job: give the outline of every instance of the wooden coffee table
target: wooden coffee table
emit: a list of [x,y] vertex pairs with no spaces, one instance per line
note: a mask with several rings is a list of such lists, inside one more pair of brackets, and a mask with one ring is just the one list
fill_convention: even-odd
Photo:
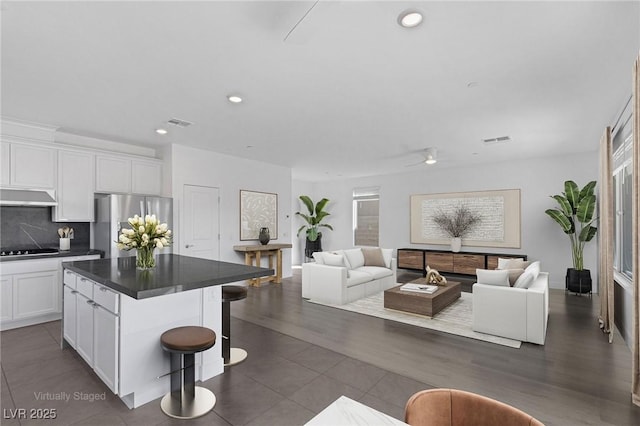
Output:
[[[390,309],[432,317],[459,298],[461,295],[461,283],[450,281],[443,286],[439,286],[438,290],[431,294],[407,291],[400,291],[401,285],[389,289],[384,292],[384,307]],[[425,278],[414,280],[410,283],[425,284]]]

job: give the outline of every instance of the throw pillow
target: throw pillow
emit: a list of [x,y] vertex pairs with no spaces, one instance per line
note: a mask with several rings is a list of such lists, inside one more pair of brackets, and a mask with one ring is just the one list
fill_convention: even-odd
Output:
[[333,266],[337,266],[344,267],[344,256],[339,254],[325,253],[324,256],[324,261],[326,265]]
[[[498,261],[498,265],[496,269],[501,269],[499,270],[506,269],[517,269],[517,265],[508,265],[509,262],[514,261],[524,261],[524,258],[500,258],[499,256]],[[512,267],[507,267],[509,266],[514,266]]]
[[533,283],[534,279],[533,274],[530,272],[524,272],[516,281],[513,287],[515,288],[528,289],[531,284]]
[[324,256],[323,252],[314,252],[312,255],[314,259],[317,264],[324,264]]
[[347,269],[353,269],[344,251],[345,250],[336,250],[332,252],[332,253],[344,256],[343,257],[344,265],[345,267],[346,265]]
[[476,269],[477,283],[484,284],[492,285],[509,287],[509,272],[506,270],[494,270]]
[[519,269],[507,269],[508,273],[510,286],[513,287],[518,278],[525,272],[525,270],[521,268]]
[[517,258],[519,259],[511,259],[507,262],[503,264],[505,270],[506,269],[521,269],[519,268],[525,269],[532,262],[528,261],[525,261],[521,259]]
[[384,261],[382,250],[379,248],[362,248],[362,252],[364,257],[364,266],[371,266],[386,267],[385,260]]
[[540,270],[540,261],[536,261],[531,263],[527,268],[526,266],[525,272],[531,272],[533,276],[533,280],[536,280],[539,274]]
[[357,249],[344,250],[345,257],[350,265],[351,269],[356,269],[360,267],[364,266],[364,257],[360,248],[355,248]]

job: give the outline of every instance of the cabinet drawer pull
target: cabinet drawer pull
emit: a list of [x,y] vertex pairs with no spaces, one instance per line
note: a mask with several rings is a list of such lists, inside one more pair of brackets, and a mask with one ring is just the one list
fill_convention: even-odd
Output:
[[67,274],[71,274],[72,272],[71,271],[67,269],[66,271],[65,269],[65,273]]
[[107,292],[108,291],[107,288],[103,287],[99,287],[99,290],[103,292]]
[[86,303],[92,305],[95,303],[91,300],[87,300]]
[[84,278],[79,279],[83,282],[86,282],[88,280]]
[[73,290],[72,289],[71,294],[76,294],[79,292],[75,290]]

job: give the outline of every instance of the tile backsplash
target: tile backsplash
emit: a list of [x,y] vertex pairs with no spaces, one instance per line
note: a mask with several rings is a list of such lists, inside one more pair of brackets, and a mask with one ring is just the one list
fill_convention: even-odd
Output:
[[59,242],[58,229],[67,226],[74,229],[74,238],[71,242],[71,249],[88,249],[90,244],[90,224],[77,222],[51,222],[51,207],[1,206],[0,211],[0,248],[59,248]]

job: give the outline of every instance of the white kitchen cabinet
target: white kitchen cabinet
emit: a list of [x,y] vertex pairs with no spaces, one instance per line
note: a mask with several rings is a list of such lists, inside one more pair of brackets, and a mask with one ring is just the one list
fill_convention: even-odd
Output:
[[88,152],[59,150],[58,155],[57,181],[58,185],[57,196],[58,205],[52,209],[52,219],[56,222],[70,221],[79,222],[89,222],[94,220],[94,202],[93,198],[95,173],[94,168],[94,155]]
[[131,193],[145,195],[160,195],[162,191],[162,162],[158,160],[146,160],[130,157],[107,156],[98,154],[96,157],[96,175],[95,188],[96,192],[107,193]]
[[[118,393],[119,361],[119,294],[67,269],[64,271],[65,283],[70,284],[64,286],[64,301],[63,334],[64,338],[92,368],[95,372],[114,393]],[[75,285],[75,291],[71,286]]]
[[16,320],[59,312],[58,275],[58,270],[47,271],[13,275],[13,319]]
[[78,256],[2,261],[1,290],[1,303],[2,309],[0,321],[0,329],[7,330],[61,319],[63,307],[62,302],[63,283],[75,290],[75,275],[62,274],[61,262],[98,259],[100,255],[86,255]]
[[130,158],[124,157],[97,155],[96,158],[96,183],[95,181],[96,192],[113,193],[131,193],[131,171],[132,163]]
[[[94,302],[83,294],[79,292],[76,295],[76,350],[85,361],[91,366],[93,366],[94,332]],[[67,320],[65,317],[65,323]]]
[[5,142],[0,143],[1,148],[0,155],[0,185],[6,186],[10,185],[10,144]]
[[0,277],[0,320],[4,321],[7,320],[11,320],[13,317],[13,299],[12,295],[13,291],[13,280],[12,276],[4,276],[4,275]]
[[55,189],[56,185],[56,150],[42,146],[16,143],[10,143],[10,186],[31,188],[48,189]]
[[136,160],[132,160],[132,193],[136,194],[151,195],[160,195],[162,191],[162,167],[161,163],[148,161]]
[[117,394],[118,390],[119,333],[119,320],[118,316],[96,303],[94,306],[94,354],[93,367],[95,372],[112,391]]
[[75,350],[77,346],[77,313],[76,315],[77,307],[77,291],[69,286],[64,285],[64,299],[63,315],[64,319],[63,324],[63,337]]

